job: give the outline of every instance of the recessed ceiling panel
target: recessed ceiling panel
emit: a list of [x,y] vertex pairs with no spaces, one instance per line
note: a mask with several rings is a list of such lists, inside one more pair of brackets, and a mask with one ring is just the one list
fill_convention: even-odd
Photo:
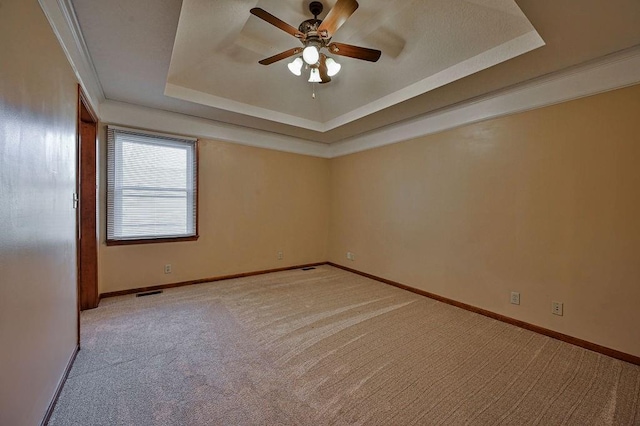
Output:
[[[375,63],[339,56],[333,56],[343,67],[328,85],[307,83],[308,71],[299,76],[291,74],[286,66],[294,57],[265,66],[257,61],[303,44],[295,38],[249,13],[251,7],[260,7],[295,27],[311,16],[307,1],[291,0],[229,1],[183,0],[165,91],[167,96],[290,125],[325,132],[503,62],[544,45],[543,40],[513,0],[369,0],[364,2],[334,35],[332,41],[382,50],[381,59]],[[322,20],[336,1],[325,1]]]

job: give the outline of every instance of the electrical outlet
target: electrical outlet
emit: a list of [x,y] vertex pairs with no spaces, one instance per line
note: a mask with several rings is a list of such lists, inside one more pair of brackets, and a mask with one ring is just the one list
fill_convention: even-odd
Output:
[[349,260],[354,261],[355,261],[355,254],[353,253],[351,253],[351,259]]
[[170,264],[165,264],[164,269],[164,273],[166,274],[170,274],[172,271],[172,265]]
[[347,252],[346,254],[346,258],[349,260],[351,260],[351,254],[352,256],[351,252]]
[[277,259],[279,260],[283,260],[283,251],[278,251],[277,254]]
[[556,315],[563,316],[563,303],[561,302],[552,301],[552,314]]
[[518,292],[511,292],[510,303],[512,304],[519,305],[520,303],[520,293]]

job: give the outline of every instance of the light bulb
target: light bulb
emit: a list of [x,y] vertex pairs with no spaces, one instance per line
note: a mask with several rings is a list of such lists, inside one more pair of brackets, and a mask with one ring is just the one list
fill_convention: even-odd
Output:
[[325,62],[325,63],[327,67],[327,75],[331,77],[336,75],[340,70],[341,69],[341,65],[331,58],[327,58]]
[[289,69],[294,75],[299,76],[301,75],[301,69],[303,65],[303,61],[302,58],[298,57],[295,60],[288,64]]
[[307,81],[314,83],[318,83],[322,81],[320,75],[318,68],[312,68],[310,74],[309,80]]
[[310,46],[305,47],[303,51],[303,58],[306,63],[310,65],[313,65],[317,63],[319,59],[319,53],[317,47],[313,45],[308,45]]

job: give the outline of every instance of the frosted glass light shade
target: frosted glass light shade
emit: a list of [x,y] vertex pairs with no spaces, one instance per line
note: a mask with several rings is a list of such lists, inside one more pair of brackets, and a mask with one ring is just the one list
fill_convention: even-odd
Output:
[[319,52],[316,46],[311,45],[306,47],[305,47],[303,51],[303,58],[306,63],[310,65],[313,65],[317,63],[319,59]]
[[301,70],[303,65],[303,61],[302,58],[298,57],[295,60],[288,64],[289,69],[294,75],[299,76],[301,75]]
[[310,74],[309,80],[308,81],[313,83],[322,82],[318,68],[312,68]]
[[327,58],[325,64],[326,62],[327,70],[327,75],[331,77],[336,75],[340,70],[341,69],[341,65],[331,58]]

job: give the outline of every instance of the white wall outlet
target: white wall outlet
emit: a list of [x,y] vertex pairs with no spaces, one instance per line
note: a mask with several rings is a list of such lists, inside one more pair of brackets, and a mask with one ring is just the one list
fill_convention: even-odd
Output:
[[563,314],[563,304],[562,302],[552,301],[552,314],[562,316]]
[[283,260],[283,251],[278,251],[277,254],[277,259],[279,260]]
[[170,274],[172,271],[172,265],[170,264],[165,264],[164,269],[164,273],[166,274]]
[[519,305],[520,303],[520,293],[518,292],[511,292],[510,301],[511,304]]
[[351,252],[347,252],[346,254],[346,258],[349,260],[351,260]]
[[351,253],[351,259],[349,260],[354,261],[355,261],[355,254],[353,253]]

